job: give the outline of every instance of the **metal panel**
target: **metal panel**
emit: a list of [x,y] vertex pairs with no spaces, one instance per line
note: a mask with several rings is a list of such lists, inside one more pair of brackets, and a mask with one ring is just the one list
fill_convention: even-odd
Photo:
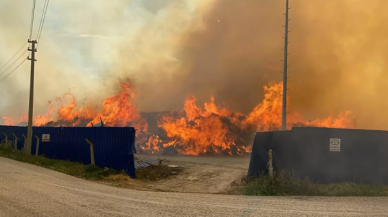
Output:
[[[135,142],[135,129],[131,127],[126,127],[122,128],[116,127],[63,127],[59,128],[49,127],[33,127],[32,154],[35,154],[36,146],[35,134],[40,138],[39,155],[45,154],[48,158],[81,162],[85,164],[90,164],[90,146],[84,139],[88,139],[94,144],[94,148],[96,165],[126,171],[131,177],[135,177],[134,159],[133,150]],[[4,132],[7,134],[9,139],[13,140],[12,134],[15,133],[18,138],[18,149],[22,149],[24,141],[22,134],[26,135],[27,127],[4,126],[0,126],[0,139],[5,140]],[[41,142],[42,134],[50,134],[50,142]]]
[[[251,157],[251,164],[249,170],[248,175],[252,176],[256,174],[258,169],[263,170],[264,166],[268,160],[267,153],[269,149],[273,149],[274,153],[273,161],[275,170],[285,170],[293,173],[302,178],[308,176],[312,181],[321,183],[348,182],[384,184],[388,184],[388,168],[384,166],[388,164],[388,131],[359,130],[305,127],[294,128],[290,131],[280,132],[257,133],[254,144]],[[330,150],[330,139],[340,139],[340,151]]]
[[22,149],[23,147],[24,142],[23,133],[26,137],[27,133],[27,127],[9,126],[0,126],[0,141],[4,141],[5,139],[5,137],[3,133],[6,133],[9,141],[13,141],[15,140],[13,135],[14,133],[17,137],[17,139],[18,149]]
[[[264,132],[256,133],[252,150],[250,164],[248,172],[248,176],[253,176],[261,174],[268,174],[268,153],[269,149],[273,149],[273,160],[274,164],[273,164],[275,171],[278,166],[276,162],[282,163],[282,161],[276,161],[276,159],[284,159],[285,157],[284,152],[286,147],[281,147],[280,144],[286,143],[287,139],[290,135],[290,131],[277,131],[275,132]],[[292,146],[290,143],[289,145],[291,148]]]

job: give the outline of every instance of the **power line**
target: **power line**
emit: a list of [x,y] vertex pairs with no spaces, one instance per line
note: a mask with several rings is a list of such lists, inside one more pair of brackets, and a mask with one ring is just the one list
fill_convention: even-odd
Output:
[[35,12],[36,0],[33,0],[32,13],[31,19],[30,32],[29,39],[31,39],[33,30],[34,15]]
[[49,2],[49,0],[45,0],[45,2],[42,14],[41,20],[38,31],[37,39],[38,43],[39,43],[41,35],[43,28],[44,23],[47,11]]
[[49,0],[45,0],[45,3],[43,9],[41,20],[38,31],[37,39],[38,43],[39,43],[41,35],[43,28],[44,23],[47,11],[49,2]]
[[12,66],[26,54],[28,50],[27,50],[23,52],[15,61],[2,72],[0,72],[0,77],[3,73],[4,75],[4,72],[8,71]]
[[7,74],[7,75],[0,79],[0,83],[6,79],[15,71],[28,59],[24,59],[21,63],[16,66],[16,68],[15,68]]
[[[28,42],[25,42],[17,52],[0,68],[0,72],[15,56],[23,49],[23,48]],[[0,74],[1,76],[1,72]]]

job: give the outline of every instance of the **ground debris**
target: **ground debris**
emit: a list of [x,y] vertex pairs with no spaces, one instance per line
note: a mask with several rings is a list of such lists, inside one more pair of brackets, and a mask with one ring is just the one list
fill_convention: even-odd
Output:
[[147,160],[139,161],[135,162],[135,168],[136,170],[149,167],[149,166],[154,165],[161,165],[161,164],[163,160],[161,159],[154,159],[152,160]]
[[179,167],[183,168],[183,166],[175,165],[167,165],[168,167],[173,168],[179,168]]

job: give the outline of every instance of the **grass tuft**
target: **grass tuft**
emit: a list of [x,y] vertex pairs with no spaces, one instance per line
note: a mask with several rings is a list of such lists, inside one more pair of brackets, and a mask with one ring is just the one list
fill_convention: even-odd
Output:
[[388,196],[388,187],[381,185],[371,185],[351,183],[338,183],[323,185],[325,184],[317,184],[312,182],[308,179],[299,179],[294,177],[289,173],[285,172],[281,172],[275,175],[272,179],[267,176],[260,176],[256,178],[246,179],[243,182],[242,192],[244,195],[267,196],[292,196],[290,195],[299,196]]

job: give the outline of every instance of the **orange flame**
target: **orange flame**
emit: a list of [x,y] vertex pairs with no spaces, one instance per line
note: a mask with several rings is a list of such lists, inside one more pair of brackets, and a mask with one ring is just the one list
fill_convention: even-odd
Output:
[[[239,113],[234,113],[228,109],[218,107],[215,103],[214,97],[211,97],[210,103],[205,103],[203,108],[197,107],[195,103],[196,100],[194,96],[189,96],[184,103],[184,109],[177,118],[173,114],[160,118],[158,124],[160,128],[164,129],[171,140],[163,144],[164,148],[171,146],[178,146],[178,152],[182,154],[191,155],[196,155],[208,153],[208,152],[217,153],[226,152],[232,154],[231,150],[235,149],[236,154],[241,155],[251,151],[250,147],[247,147],[242,144],[236,145],[236,140],[240,139],[237,135],[252,129],[255,131],[262,131],[279,130],[281,127],[282,103],[282,83],[271,83],[264,87],[264,100],[259,104],[246,116]],[[343,128],[352,126],[351,122],[349,118],[350,112],[344,112],[339,114],[337,118],[330,116],[322,120],[306,121],[299,115],[295,113],[288,114],[288,124],[287,128],[289,129],[298,124],[306,126],[328,127]]]
[[[252,111],[248,116],[244,123],[245,126],[252,124],[257,126],[257,131],[263,131],[280,130],[282,123],[281,124],[282,116],[282,105],[283,83],[281,82],[279,83],[271,83],[268,85],[264,86],[264,92],[265,92],[263,101],[255,107],[254,107]],[[349,117],[351,113],[350,111],[340,112],[337,118],[336,118],[331,115],[328,117],[321,120],[317,119],[312,121],[306,121],[297,113],[288,113],[289,108],[287,105],[287,129],[291,129],[295,125],[301,124],[305,126],[328,127],[339,128],[348,128],[353,127],[351,121]],[[289,96],[287,100],[289,101]]]
[[[90,104],[86,105],[78,106],[75,96],[69,91],[62,96],[56,98],[56,107],[50,100],[47,113],[42,115],[37,115],[34,119],[34,126],[41,126],[53,121],[55,122],[54,126],[78,126],[84,124],[88,126],[101,122],[101,118],[103,121],[105,126],[119,126],[121,127],[126,126],[130,123],[141,131],[147,131],[147,124],[144,120],[140,120],[140,116],[137,112],[137,107],[131,104],[131,100],[135,97],[136,93],[131,91],[130,83],[122,83],[120,92],[115,95],[104,100],[102,106],[102,111],[98,111],[98,107]],[[27,122],[28,118],[24,113],[19,121],[8,117],[2,117],[6,125],[14,125],[23,122]],[[54,112],[56,109],[56,118],[54,118]]]
[[202,118],[199,116],[191,120],[187,118],[183,117],[175,119],[171,116],[166,116],[161,119],[157,125],[166,131],[168,137],[173,139],[175,141],[164,144],[164,148],[174,145],[178,142],[182,148],[178,150],[181,154],[194,155],[203,154],[209,152],[209,149],[216,153],[220,153],[224,150],[228,149],[231,145],[234,145],[234,140],[227,125],[221,121],[220,116],[213,115],[206,118]]
[[[98,113],[95,116],[93,120],[89,122],[87,126],[92,126],[93,123],[99,123],[101,118],[106,126],[115,126],[122,127],[127,126],[127,124],[140,119],[140,115],[137,112],[137,107],[130,103],[130,99],[134,98],[136,94],[135,91],[133,94],[131,91],[130,85],[126,83],[121,84],[122,91],[118,94],[114,96],[107,98],[103,101],[103,111]],[[142,125],[145,123],[143,123],[138,126],[144,131],[146,130],[146,126]]]
[[[236,121],[239,114],[235,114],[228,109],[218,107],[215,103],[214,97],[212,97],[210,102],[204,104],[204,108],[197,107],[195,103],[196,100],[194,96],[189,96],[185,102],[184,107],[184,111],[179,114],[179,117],[175,118],[173,114],[161,117],[158,122],[158,126],[166,131],[168,137],[172,139],[172,141],[163,144],[164,148],[171,146],[179,146],[178,152],[182,154],[191,155],[204,154],[209,152],[216,153],[221,153],[225,151],[229,152],[232,146],[235,146],[235,136],[230,129]],[[228,119],[229,123],[224,120]]]
[[[50,107],[51,100],[50,102],[49,100],[49,108],[47,113],[43,115],[38,115],[34,118],[33,123],[33,125],[38,126],[43,125],[53,120],[52,117],[53,111],[54,111],[52,107]],[[22,113],[20,119],[18,120],[15,119],[10,117],[2,117],[3,120],[5,125],[16,125],[20,123],[27,123],[28,121],[28,117],[26,114]]]
[[[264,87],[264,100],[253,108],[249,114],[245,115],[234,111],[224,106],[217,106],[214,97],[210,97],[210,102],[204,103],[204,107],[197,107],[195,96],[189,96],[184,103],[183,110],[177,113],[162,116],[158,118],[158,127],[164,130],[165,135],[154,135],[147,133],[148,125],[146,120],[141,118],[136,106],[131,103],[136,98],[136,92],[132,92],[130,83],[124,83],[120,84],[121,89],[116,95],[107,98],[103,101],[101,109],[91,103],[78,106],[75,96],[69,91],[55,100],[57,107],[49,101],[48,110],[46,114],[35,116],[34,125],[39,126],[47,124],[51,126],[91,126],[103,120],[105,126],[133,126],[137,128],[137,139],[141,150],[147,150],[152,153],[165,151],[166,149],[173,148],[181,154],[190,155],[195,155],[211,153],[243,155],[250,152],[254,132],[261,131],[279,130],[281,126],[282,100],[282,82],[269,84]],[[305,121],[298,113],[288,113],[287,119],[288,129],[298,125],[323,127],[348,128],[352,127],[352,123],[349,118],[350,111],[342,112],[336,117],[331,115],[326,118],[309,121]],[[24,113],[18,121],[9,117],[2,117],[4,124],[9,125],[27,121],[27,116]]]
[[158,145],[158,144],[162,142],[162,140],[158,137],[160,136],[155,135],[151,135],[145,143],[142,143],[141,149],[144,151],[148,151],[149,150],[153,155],[153,153],[162,151]]

